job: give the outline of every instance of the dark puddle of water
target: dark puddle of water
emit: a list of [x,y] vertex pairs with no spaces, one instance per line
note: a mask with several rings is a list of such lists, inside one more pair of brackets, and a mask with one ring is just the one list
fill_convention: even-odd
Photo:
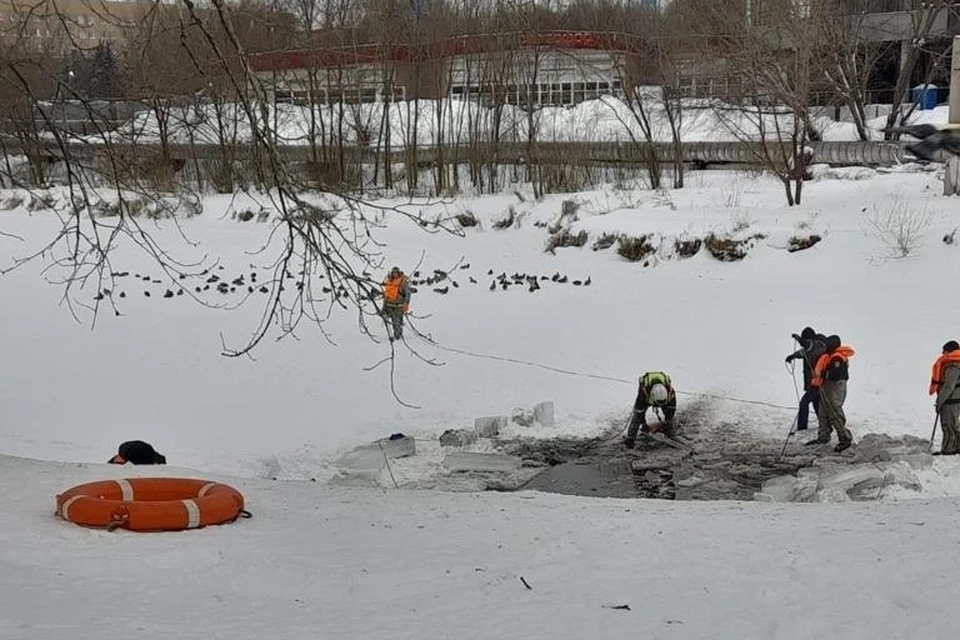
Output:
[[678,440],[683,446],[672,445],[642,437],[633,450],[622,447],[619,435],[607,439],[590,441],[557,439],[517,443],[508,449],[514,456],[551,465],[518,488],[580,496],[690,500],[751,500],[764,482],[773,477],[796,474],[798,470],[811,464],[816,456],[790,450],[782,459],[778,459],[781,443],[758,441],[745,442],[741,439],[732,445],[725,439],[729,434],[721,434],[719,439],[698,437]]

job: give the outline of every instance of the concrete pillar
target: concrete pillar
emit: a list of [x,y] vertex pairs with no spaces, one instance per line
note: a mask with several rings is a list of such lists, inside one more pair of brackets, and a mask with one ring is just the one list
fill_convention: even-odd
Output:
[[913,47],[911,40],[902,40],[900,43],[900,56],[898,69],[899,73],[903,73],[908,58]]
[[[960,135],[960,36],[955,36],[953,40],[948,122],[952,129],[956,127],[955,134]],[[944,177],[944,195],[960,195],[960,157],[951,154],[948,159]]]
[[953,41],[949,104],[949,123],[960,125],[960,36],[954,36]]

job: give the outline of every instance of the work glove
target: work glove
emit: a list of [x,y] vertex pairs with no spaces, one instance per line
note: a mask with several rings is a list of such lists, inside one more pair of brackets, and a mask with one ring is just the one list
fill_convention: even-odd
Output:
[[793,333],[795,334],[791,334],[791,337],[798,342],[802,342],[802,341],[801,337],[797,334]]
[[785,363],[790,363],[796,358],[795,354],[789,354],[785,359]]

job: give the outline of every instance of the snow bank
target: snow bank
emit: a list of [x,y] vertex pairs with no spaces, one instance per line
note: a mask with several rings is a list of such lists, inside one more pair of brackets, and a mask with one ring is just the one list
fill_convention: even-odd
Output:
[[[607,96],[570,107],[544,107],[531,113],[511,104],[497,109],[464,99],[452,99],[347,105],[337,104],[315,106],[312,126],[309,106],[282,104],[267,106],[265,126],[284,144],[307,145],[311,139],[327,144],[363,145],[379,148],[401,148],[408,145],[465,144],[468,140],[525,142],[531,139],[547,142],[593,141],[598,142],[646,141],[643,124],[632,106],[620,98]],[[683,142],[756,140],[780,128],[787,131],[792,125],[792,116],[756,115],[716,101],[688,100],[683,103],[679,129]],[[251,140],[251,123],[244,110],[232,104],[173,107],[167,127],[171,144],[238,144]],[[129,123],[118,128],[113,135],[120,140],[134,140],[145,144],[157,141],[161,129],[153,111],[142,111]],[[670,142],[673,134],[667,114],[659,100],[644,105],[652,139],[658,142]],[[813,118],[825,141],[858,140],[851,122],[835,121],[826,114]],[[914,113],[909,122],[947,123],[947,106]],[[880,140],[886,123],[884,115],[867,120],[872,139]]]

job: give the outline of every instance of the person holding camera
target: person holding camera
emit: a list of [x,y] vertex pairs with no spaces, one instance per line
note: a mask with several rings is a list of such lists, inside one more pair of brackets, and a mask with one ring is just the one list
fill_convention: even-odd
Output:
[[793,338],[800,344],[801,348],[786,357],[785,362],[790,363],[797,359],[802,359],[803,369],[804,393],[799,402],[797,421],[797,430],[800,431],[808,429],[809,411],[811,404],[815,413],[819,418],[820,402],[820,389],[811,385],[814,367],[821,355],[825,353],[826,337],[810,327],[805,327],[800,335],[792,334]]

